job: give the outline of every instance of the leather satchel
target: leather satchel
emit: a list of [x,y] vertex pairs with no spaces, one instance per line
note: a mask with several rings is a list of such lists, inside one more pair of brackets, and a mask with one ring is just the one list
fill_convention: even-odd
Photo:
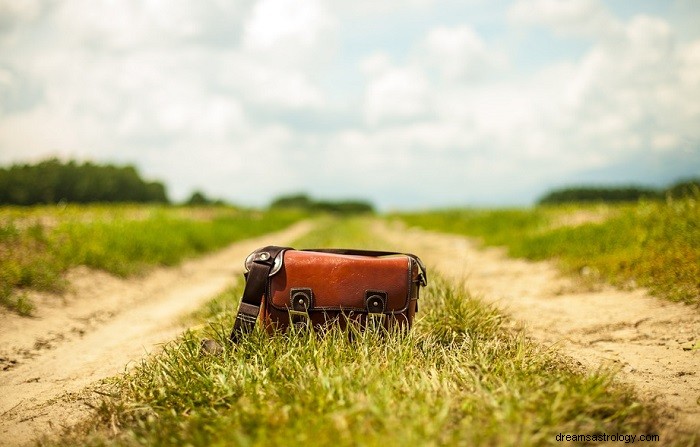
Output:
[[320,329],[336,324],[345,327],[349,324],[354,324],[361,329],[365,327],[368,320],[378,321],[381,326],[387,329],[397,328],[410,329],[417,309],[420,287],[427,285],[427,274],[425,266],[416,255],[402,253],[378,251],[337,249],[296,250],[288,247],[268,246],[255,251],[246,258],[246,285],[230,338],[235,342],[252,331],[258,319],[269,334],[286,330],[292,325]]

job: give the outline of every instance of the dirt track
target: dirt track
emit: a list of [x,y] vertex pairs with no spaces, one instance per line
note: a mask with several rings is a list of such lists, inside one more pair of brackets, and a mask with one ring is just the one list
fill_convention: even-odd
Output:
[[179,267],[159,269],[142,278],[122,280],[100,272],[77,269],[68,275],[73,289],[62,302],[54,296],[44,297],[34,318],[22,318],[3,310],[0,316],[0,445],[19,445],[28,443],[42,434],[57,431],[62,426],[71,425],[89,415],[89,409],[79,395],[84,388],[101,379],[116,375],[162,343],[173,338],[184,329],[179,322],[180,317],[194,310],[232,284],[242,271],[242,262],[246,255],[260,246],[287,243],[311,229],[310,223],[302,222],[282,232],[238,243],[214,254],[186,262]]
[[[177,323],[180,316],[197,308],[205,301],[227,287],[242,270],[241,261],[250,251],[269,242],[286,243],[310,229],[310,224],[303,223],[278,234],[236,244],[216,254],[188,262],[177,268],[158,270],[144,278],[125,281],[101,273],[79,269],[70,273],[74,291],[58,306],[53,297],[40,305],[39,315],[31,320],[1,311],[0,318],[0,445],[14,445],[28,442],[41,434],[55,432],[63,425],[71,425],[89,414],[80,393],[97,380],[118,374],[163,342],[175,337],[184,328]],[[634,385],[643,397],[660,404],[669,430],[700,431],[700,350],[686,350],[688,343],[700,341],[700,313],[697,309],[648,297],[643,290],[623,291],[597,285],[594,291],[560,275],[552,264],[508,259],[500,249],[479,250],[473,242],[461,237],[395,227],[377,223],[373,230],[396,248],[416,253],[444,276],[465,283],[471,292],[496,304],[521,324],[534,340],[556,347],[588,368],[611,365],[620,369],[620,379]]]
[[474,242],[461,237],[379,224],[375,228],[376,233],[400,249],[409,250],[421,256],[426,263],[448,278],[464,282],[471,293],[495,304],[522,326],[531,338],[546,345],[552,345],[584,366],[594,370],[602,366],[619,369],[619,379],[633,385],[644,399],[659,404],[667,431],[683,430],[692,433],[700,433],[700,350],[691,348],[700,341],[700,313],[698,308],[669,302],[648,296],[644,290],[624,291],[598,284],[588,285],[561,275],[552,263],[542,262],[537,263],[507,258],[503,249],[493,248],[479,249]]

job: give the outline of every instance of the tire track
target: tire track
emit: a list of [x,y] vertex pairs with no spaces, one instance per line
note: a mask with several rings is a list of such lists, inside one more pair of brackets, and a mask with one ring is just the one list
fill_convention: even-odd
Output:
[[373,231],[398,249],[414,252],[444,276],[466,286],[472,294],[496,305],[521,325],[528,336],[540,343],[558,347],[563,353],[591,370],[606,366],[618,370],[618,379],[633,385],[642,398],[661,407],[665,430],[700,433],[700,349],[693,349],[700,340],[700,314],[697,308],[652,297],[641,289],[626,291],[598,284],[593,287],[562,275],[552,263],[508,258],[502,248],[479,248],[475,242],[464,237],[406,228],[401,225],[377,222]]
[[311,230],[312,224],[306,220],[283,231],[236,243],[216,253],[188,261],[175,268],[161,268],[142,278],[122,280],[104,273],[79,269],[70,273],[74,291],[63,304],[55,305],[56,297],[51,297],[54,305],[39,306],[38,316],[29,320],[6,312],[0,315],[0,351],[3,358],[13,356],[0,373],[0,445],[23,445],[45,434],[54,433],[64,426],[71,426],[88,416],[90,408],[85,404],[92,393],[82,391],[96,381],[121,373],[163,343],[175,338],[184,328],[178,321],[181,316],[193,311],[232,284],[242,272],[244,257],[258,247],[273,244],[286,244]]

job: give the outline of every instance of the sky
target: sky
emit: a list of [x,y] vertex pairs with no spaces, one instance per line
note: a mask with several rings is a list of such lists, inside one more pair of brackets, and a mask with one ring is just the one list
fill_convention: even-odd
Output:
[[680,179],[700,176],[700,4],[695,0],[353,0],[240,0],[236,1],[126,0],[0,0],[0,165],[36,162],[50,157],[136,166],[145,178],[164,182],[173,201],[185,200],[194,190],[241,205],[263,206],[279,195],[300,192],[324,199],[362,198],[385,210],[459,206],[528,206],[552,188],[582,184],[663,186]]

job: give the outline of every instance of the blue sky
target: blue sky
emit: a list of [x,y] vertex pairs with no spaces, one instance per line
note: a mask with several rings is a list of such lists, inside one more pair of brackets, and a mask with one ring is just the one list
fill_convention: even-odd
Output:
[[0,163],[33,162],[47,157],[135,164],[145,176],[164,181],[173,199],[183,200],[194,190],[246,205],[263,205],[279,194],[302,191],[324,198],[362,197],[385,209],[469,205],[529,205],[550,188],[581,183],[661,185],[700,174],[700,8],[695,0],[566,0],[406,0],[402,1],[278,0],[212,1],[0,0]]

